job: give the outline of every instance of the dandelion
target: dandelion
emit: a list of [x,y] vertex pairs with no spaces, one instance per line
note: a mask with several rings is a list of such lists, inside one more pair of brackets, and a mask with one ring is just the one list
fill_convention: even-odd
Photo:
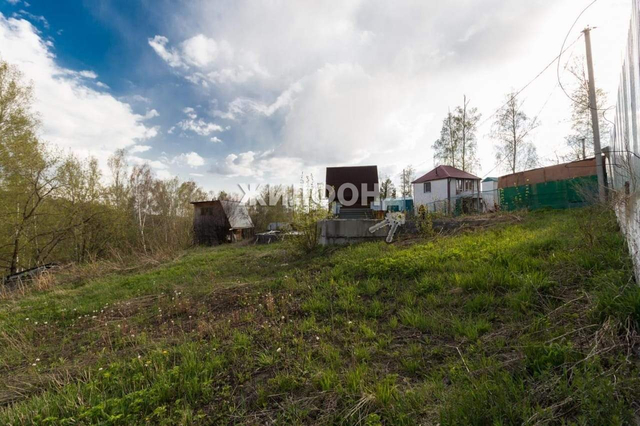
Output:
[[36,358],[36,362],[39,362],[41,360],[38,358]]
[[319,341],[320,340],[319,336],[316,336],[316,340]]
[[31,319],[28,317],[27,316],[26,321],[29,321]]
[[103,369],[101,366],[98,370],[98,371],[102,371]]
[[280,353],[282,349],[280,347],[278,348],[277,348],[276,352]]
[[35,363],[33,363],[32,366],[37,366],[37,364]]

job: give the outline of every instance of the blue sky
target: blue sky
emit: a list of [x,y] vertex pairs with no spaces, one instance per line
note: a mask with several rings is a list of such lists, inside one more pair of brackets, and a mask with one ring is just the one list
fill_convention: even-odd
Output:
[[[37,110],[41,113],[43,138],[62,149],[97,158],[105,165],[107,156],[117,148],[127,148],[132,163],[149,162],[159,176],[192,179],[210,190],[234,190],[237,183],[296,183],[304,172],[322,180],[324,167],[345,164],[378,164],[380,171],[396,179],[402,167],[411,164],[423,173],[433,166],[432,142],[438,137],[442,118],[467,95],[486,117],[496,109],[507,91],[523,86],[556,55],[573,19],[590,2],[572,0],[515,2],[507,0],[455,0],[448,2],[397,1],[393,3],[361,0],[301,2],[293,1],[252,2],[241,0],[140,1],[78,0],[0,0],[0,57],[17,65],[34,84]],[[599,26],[594,33],[597,80],[614,101],[631,2],[627,0],[600,0],[579,22],[570,40],[587,24]],[[529,115],[540,113],[542,125],[532,137],[544,162],[552,162],[563,153],[563,139],[569,132],[569,101],[558,90],[554,71],[546,73],[522,95]],[[490,172],[495,165],[489,122],[479,130],[480,175]],[[565,56],[581,55],[583,46],[579,43]]]

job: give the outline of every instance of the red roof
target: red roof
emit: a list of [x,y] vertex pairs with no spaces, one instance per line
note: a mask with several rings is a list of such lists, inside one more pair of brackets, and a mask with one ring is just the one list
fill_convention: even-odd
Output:
[[480,180],[480,178],[476,176],[466,172],[450,166],[441,165],[437,167],[423,176],[412,182],[413,184],[417,184],[432,181],[449,178],[467,179]]

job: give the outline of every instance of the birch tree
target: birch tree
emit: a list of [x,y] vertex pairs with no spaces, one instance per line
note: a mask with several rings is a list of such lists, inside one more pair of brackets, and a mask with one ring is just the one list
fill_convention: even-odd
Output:
[[443,164],[458,168],[464,171],[472,172],[478,162],[476,154],[477,142],[476,134],[478,125],[481,115],[475,107],[469,107],[470,102],[465,95],[462,105],[455,108],[453,113],[449,111],[443,122],[439,139],[435,141],[431,148],[434,150],[434,156],[438,164]]
[[495,149],[496,159],[499,163],[503,164],[503,168],[513,173],[532,168],[538,164],[538,158],[536,148],[529,139],[530,134],[539,124],[537,119],[530,119],[522,109],[523,103],[518,101],[515,93],[506,94],[506,102],[504,107],[500,110],[492,127],[492,137],[496,142]]

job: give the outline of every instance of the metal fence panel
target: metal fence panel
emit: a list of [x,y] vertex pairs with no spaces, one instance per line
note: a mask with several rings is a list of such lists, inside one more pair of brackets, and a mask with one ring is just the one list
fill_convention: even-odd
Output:
[[611,186],[617,196],[616,210],[621,227],[626,234],[630,250],[634,259],[636,270],[636,276],[640,277],[640,261],[639,257],[640,237],[640,206],[638,180],[640,175],[639,128],[638,106],[640,101],[640,0],[633,0],[633,7],[624,64],[621,74],[611,140],[610,157],[608,166]]

